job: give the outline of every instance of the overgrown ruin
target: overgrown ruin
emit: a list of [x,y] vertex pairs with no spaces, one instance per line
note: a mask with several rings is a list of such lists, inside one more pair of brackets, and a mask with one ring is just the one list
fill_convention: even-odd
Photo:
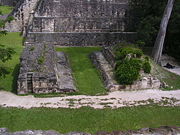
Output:
[[125,32],[126,30],[128,2],[127,0],[61,0],[29,0],[31,1],[21,0],[18,4],[11,15],[15,17],[14,21],[6,25],[6,30],[10,29],[12,31],[17,31],[21,30],[26,38],[24,45],[26,46],[21,57],[21,65],[19,77],[18,82],[18,94],[37,93],[68,92],[76,91],[70,67],[68,63],[68,60],[65,54],[60,52],[59,53],[55,52],[54,47],[55,45],[62,46],[110,46],[125,40],[129,41],[133,41],[134,37],[134,32]]
[[108,47],[109,48],[105,48],[100,52],[94,52],[91,56],[91,58],[94,64],[101,73],[101,75],[102,75],[105,87],[110,91],[128,90],[133,90],[150,89],[159,89],[161,86],[161,82],[157,78],[152,76],[151,74],[147,74],[142,71],[141,72],[140,74],[142,76],[132,84],[130,85],[125,85],[119,84],[116,80],[114,76],[114,69],[116,65],[115,59],[115,55],[113,51],[112,52],[112,48]]
[[54,48],[52,45],[37,43],[36,45],[28,44],[24,50],[22,55],[21,58],[21,65],[19,77],[18,82],[18,93],[20,94],[35,93],[48,93],[67,92],[71,92],[76,91],[76,88],[74,84],[72,76],[71,71],[67,57],[64,53],[60,52],[55,52]]
[[[59,52],[58,54],[55,50],[53,46],[111,46],[123,41],[133,42],[135,38],[135,32],[127,32],[128,22],[128,0],[20,0],[11,15],[15,17],[14,21],[6,25],[6,29],[10,31],[22,31],[26,39],[24,44],[25,48],[21,57],[21,65],[18,83],[18,94],[37,93],[71,92],[76,90],[71,71],[66,54]],[[114,88],[118,85],[110,84],[105,78],[105,86],[110,90],[118,90],[122,88]],[[108,63],[112,66],[113,59]],[[105,55],[103,56],[111,58],[111,55]],[[95,56],[93,60],[96,60]]]

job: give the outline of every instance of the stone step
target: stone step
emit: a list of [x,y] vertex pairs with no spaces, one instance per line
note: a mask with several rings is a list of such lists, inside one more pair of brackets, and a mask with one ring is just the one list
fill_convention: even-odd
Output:
[[58,60],[57,64],[56,68],[57,66],[56,73],[57,77],[57,81],[59,88],[63,90],[64,91],[68,90],[72,91],[76,91],[76,86],[75,88],[74,81],[72,75],[72,73],[67,57],[65,54],[66,53],[60,52],[56,52]]

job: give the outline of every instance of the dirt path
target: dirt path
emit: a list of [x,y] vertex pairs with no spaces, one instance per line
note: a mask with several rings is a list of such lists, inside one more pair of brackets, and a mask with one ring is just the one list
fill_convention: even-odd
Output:
[[0,106],[6,107],[10,107],[27,108],[27,109],[35,107],[39,107],[60,108],[79,108],[85,106],[87,106],[92,107],[97,109],[101,109],[106,107],[117,108],[128,106],[147,105],[145,104],[157,103],[161,105],[176,106],[180,106],[180,90],[173,91],[169,91],[153,90],[149,89],[151,90],[136,91],[112,92],[107,95],[103,96],[87,96],[83,95],[73,96],[62,97],[44,98],[36,98],[32,96],[18,96],[12,93],[3,91],[0,91]]
[[169,69],[165,68],[165,69],[178,75],[180,75],[180,67],[177,68],[171,69]]

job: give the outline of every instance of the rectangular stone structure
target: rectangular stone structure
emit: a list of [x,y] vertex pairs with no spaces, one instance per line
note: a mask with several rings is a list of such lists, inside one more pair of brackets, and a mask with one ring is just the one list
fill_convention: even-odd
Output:
[[128,0],[40,0],[39,4],[36,9],[32,23],[28,27],[27,42],[31,43],[36,42],[46,42],[50,43],[54,45],[67,46],[108,46],[116,44],[123,41],[133,42],[136,37],[136,33],[132,32],[126,32],[128,16],[127,12],[128,8]]
[[68,92],[72,92],[76,91],[76,88],[73,80],[71,71],[67,58],[64,53],[57,54],[54,49],[54,46],[53,46],[49,44],[38,43],[34,44],[26,44],[26,46],[24,50],[20,60],[21,60],[20,71],[18,79],[18,94],[39,93],[53,93]]

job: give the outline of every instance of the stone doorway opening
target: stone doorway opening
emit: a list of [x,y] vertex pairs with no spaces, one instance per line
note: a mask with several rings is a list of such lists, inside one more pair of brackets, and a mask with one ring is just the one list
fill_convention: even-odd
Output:
[[27,88],[29,92],[29,93],[33,93],[33,73],[27,73]]

